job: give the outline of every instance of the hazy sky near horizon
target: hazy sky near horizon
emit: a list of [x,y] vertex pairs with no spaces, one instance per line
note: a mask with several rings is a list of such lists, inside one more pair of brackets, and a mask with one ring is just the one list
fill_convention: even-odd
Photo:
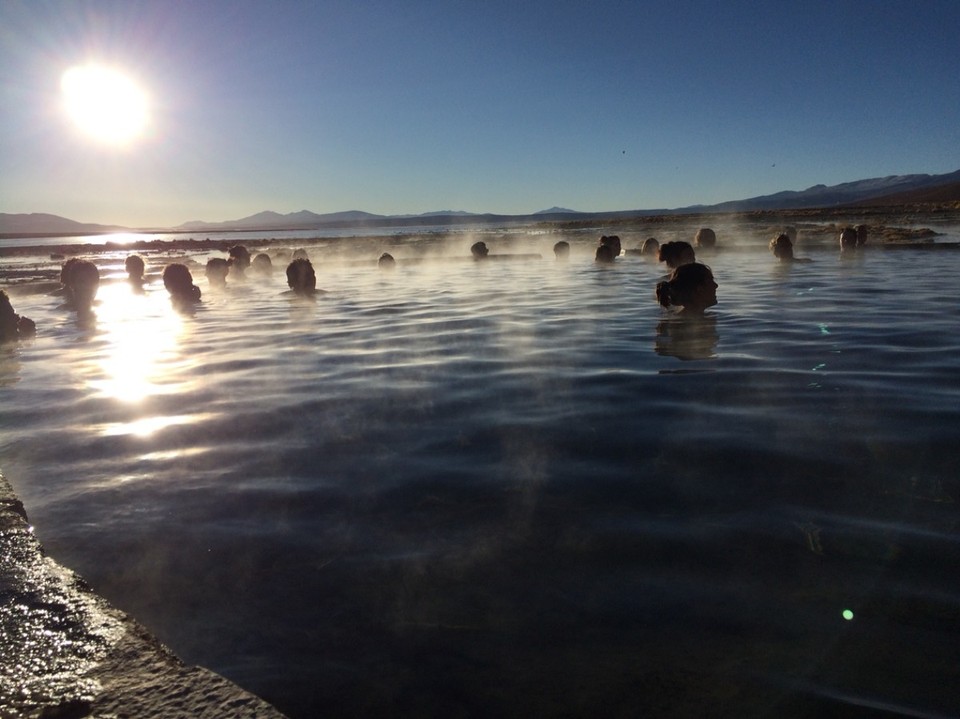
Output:
[[[264,210],[401,214],[443,210],[523,214],[558,206],[585,211],[676,208],[895,174],[944,173],[960,169],[960,3],[955,0],[809,0],[803,3],[666,1],[634,2],[457,2],[276,2],[233,0],[182,2],[0,0],[0,213],[46,212],[81,221],[143,227],[235,219]],[[78,132],[64,112],[60,78],[67,69],[90,61],[119,68],[130,75],[150,98],[145,135],[123,147],[103,146]]]

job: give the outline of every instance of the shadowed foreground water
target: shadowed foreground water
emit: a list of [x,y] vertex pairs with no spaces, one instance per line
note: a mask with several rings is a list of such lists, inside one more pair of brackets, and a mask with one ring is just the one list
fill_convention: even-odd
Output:
[[44,295],[19,298],[17,309],[38,321],[38,340],[0,358],[4,472],[19,493],[47,550],[158,635],[186,660],[218,671],[295,717],[330,716],[867,716],[880,709],[906,716],[950,716],[960,704],[960,589],[957,584],[960,402],[960,285],[960,252],[869,252],[843,263],[831,252],[812,253],[816,262],[782,269],[760,251],[705,256],[718,278],[720,304],[698,323],[669,318],[652,299],[661,269],[634,256],[602,269],[584,257],[524,262],[427,262],[384,273],[369,265],[318,265],[318,284],[331,292],[310,305],[281,298],[282,280],[209,289],[192,317],[173,314],[161,286],[134,297],[122,283],[104,285],[94,322],[79,323]]

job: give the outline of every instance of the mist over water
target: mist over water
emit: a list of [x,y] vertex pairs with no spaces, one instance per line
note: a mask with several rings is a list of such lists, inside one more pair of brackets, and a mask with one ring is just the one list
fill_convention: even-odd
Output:
[[541,253],[542,260],[471,262],[467,237],[448,249],[451,261],[400,262],[392,273],[378,270],[374,261],[314,261],[322,296],[308,303],[287,298],[281,265],[267,283],[250,278],[215,291],[193,270],[204,299],[192,315],[177,315],[157,282],[136,296],[107,268],[94,323],[80,323],[44,294],[14,297],[15,309],[37,321],[38,339],[0,354],[3,471],[23,500],[46,551],[152,630],[184,659],[222,673],[296,717],[533,715],[812,716],[873,706],[914,716],[951,715],[959,704],[960,591],[957,586],[960,398],[960,291],[960,252],[879,251],[841,262],[833,249],[797,249],[815,262],[783,268],[763,249],[702,256],[717,278],[719,303],[703,320],[682,320],[660,309],[652,294],[664,268],[633,255],[601,268],[585,250],[557,263],[544,242],[502,250]]

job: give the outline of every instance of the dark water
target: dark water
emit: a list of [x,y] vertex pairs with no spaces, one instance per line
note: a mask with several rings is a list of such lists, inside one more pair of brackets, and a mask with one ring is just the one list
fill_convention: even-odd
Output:
[[3,427],[0,460],[50,554],[81,573],[100,592],[144,623],[188,662],[209,666],[296,716],[872,716],[955,716],[960,705],[960,450],[960,252],[870,252],[848,263],[823,250],[807,265],[777,268],[767,253],[734,252],[703,258],[715,269],[721,303],[698,323],[670,317],[652,299],[660,268],[630,256],[605,269],[576,254],[569,262],[426,262],[383,273],[368,265],[319,265],[319,285],[331,291],[311,306],[281,298],[282,281],[204,290],[204,303],[192,317],[175,316],[161,288],[133,297],[122,283],[103,287],[95,323],[79,324],[44,295],[23,297],[15,305],[42,328],[38,340],[0,359]]

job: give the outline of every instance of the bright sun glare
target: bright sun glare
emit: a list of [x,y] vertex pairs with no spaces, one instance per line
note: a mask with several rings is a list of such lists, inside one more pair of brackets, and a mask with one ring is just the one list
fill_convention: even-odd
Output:
[[67,113],[80,130],[97,141],[112,145],[126,145],[142,135],[148,123],[148,102],[146,94],[128,76],[113,68],[90,64],[68,68],[61,78],[61,89]]

